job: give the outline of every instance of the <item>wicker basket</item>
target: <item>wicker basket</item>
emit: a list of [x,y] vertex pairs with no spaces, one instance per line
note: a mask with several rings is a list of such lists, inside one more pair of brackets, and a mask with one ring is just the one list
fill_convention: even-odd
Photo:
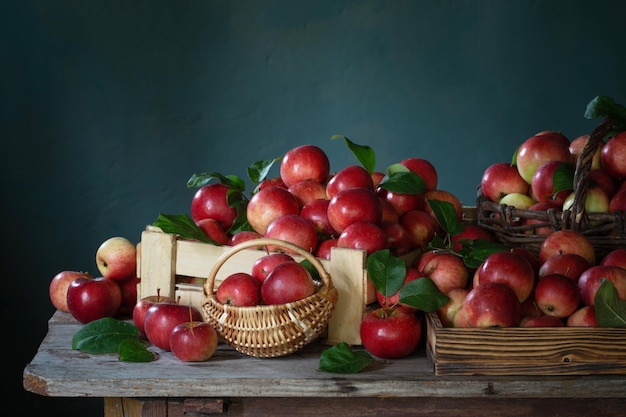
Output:
[[[626,215],[624,211],[620,211],[608,213],[589,213],[585,211],[585,202],[590,182],[588,176],[591,167],[592,159],[598,145],[611,131],[615,123],[607,118],[594,129],[580,155],[577,160],[574,177],[574,196],[573,203],[570,209],[561,211],[553,210],[542,211],[518,209],[514,207],[493,202],[482,194],[482,190],[478,187],[477,204],[477,223],[484,228],[493,232],[502,243],[514,246],[524,246],[537,254],[546,234],[537,233],[537,229],[549,226],[553,231],[567,229],[578,231],[586,235],[595,247],[597,254],[600,258],[613,249],[620,247],[626,247]],[[531,224],[523,223],[522,219],[532,219],[536,222]]]
[[[228,345],[246,355],[262,358],[277,357],[293,353],[319,337],[329,321],[337,301],[337,290],[333,285],[330,276],[319,260],[310,253],[296,245],[281,240],[266,238],[259,238],[240,243],[221,256],[214,265],[204,285],[204,299],[202,303],[202,312],[208,322],[212,324]],[[315,293],[303,299],[285,304],[250,306],[243,307],[221,304],[216,298],[214,288],[215,278],[219,269],[234,254],[245,249],[256,247],[261,245],[292,251],[308,260],[318,272],[321,280]]]

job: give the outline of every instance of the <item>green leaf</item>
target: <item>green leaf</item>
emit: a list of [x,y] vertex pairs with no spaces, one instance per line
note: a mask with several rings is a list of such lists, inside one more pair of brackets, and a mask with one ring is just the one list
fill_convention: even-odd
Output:
[[382,188],[395,193],[406,194],[420,194],[425,192],[425,184],[422,178],[418,175],[409,171],[397,171],[393,172],[388,172],[378,185]]
[[251,164],[247,169],[247,174],[250,179],[254,184],[258,184],[265,180],[274,163],[278,162],[282,158],[276,158],[271,160],[263,160],[257,161]]
[[86,324],[79,330],[74,335],[72,339],[72,349],[79,350],[92,354],[111,353],[118,352],[121,341],[131,338],[138,338],[138,330],[134,324],[109,317],[105,317]]
[[217,179],[223,184],[232,189],[238,190],[244,193],[246,186],[245,181],[235,175],[223,175],[217,172],[205,172],[201,173],[194,173],[187,182],[187,187],[190,188],[196,187],[198,188],[203,186],[209,184],[212,180]]
[[157,355],[147,349],[146,345],[138,338],[129,338],[122,341],[119,346],[118,353],[120,361],[133,362],[150,362],[157,359]]
[[444,232],[451,236],[457,235],[463,231],[465,227],[463,223],[458,220],[456,211],[452,203],[445,201],[427,199],[426,201],[433,212],[437,221]]
[[352,152],[364,168],[371,174],[375,171],[376,159],[375,154],[372,148],[368,146],[355,144],[344,135],[333,135],[330,140],[340,139],[344,139],[347,146]]
[[626,125],[626,108],[620,104],[616,103],[611,97],[605,96],[598,96],[588,103],[585,113],[585,118],[592,119],[602,117],[608,117],[621,124]]
[[191,239],[220,246],[220,244],[210,239],[206,233],[196,225],[194,221],[186,214],[170,215],[160,213],[153,225],[159,227],[163,232],[167,233],[176,234],[187,239]]
[[573,190],[574,188],[573,179],[574,181],[575,168],[574,164],[568,163],[561,163],[556,169],[553,174],[553,194],[555,195],[561,191],[566,190]]
[[402,286],[406,278],[406,264],[402,259],[391,254],[390,249],[382,249],[371,254],[367,257],[366,264],[368,276],[375,287],[383,296],[387,297],[396,293]]
[[601,284],[596,293],[594,300],[596,319],[599,327],[626,327],[626,301],[620,299],[617,291],[613,283],[605,278],[601,278]]
[[342,342],[322,352],[319,363],[318,370],[332,373],[351,374],[359,372],[375,361],[375,360],[370,354],[363,350],[353,351],[347,343]]
[[486,239],[460,239],[456,242],[461,244],[461,248],[458,253],[463,259],[465,265],[469,268],[477,268],[487,257],[493,253],[507,251],[509,248],[504,244]]
[[423,311],[428,312],[434,312],[449,301],[449,297],[440,291],[432,279],[425,277],[420,277],[407,283],[400,291],[400,303],[406,304]]
[[305,259],[304,259],[299,263],[302,265],[308,270],[311,275],[313,280],[318,282],[321,281],[321,278],[318,270],[313,265],[309,260]]

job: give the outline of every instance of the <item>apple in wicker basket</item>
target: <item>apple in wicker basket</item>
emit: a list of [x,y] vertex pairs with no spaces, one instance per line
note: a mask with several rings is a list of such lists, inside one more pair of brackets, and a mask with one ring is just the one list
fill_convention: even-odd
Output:
[[278,264],[289,261],[296,261],[291,255],[283,252],[276,252],[274,253],[269,253],[261,257],[254,261],[251,270],[251,275],[256,278],[262,283],[263,283],[269,274]]
[[[276,265],[266,278],[261,287],[261,294],[263,302],[268,305],[275,304],[283,304],[300,300],[315,293],[316,287],[311,275],[309,271],[302,264],[295,262],[284,262]],[[218,292],[223,284],[218,287]]]
[[236,306],[254,306],[262,303],[261,290],[261,281],[250,274],[243,272],[236,272],[226,277],[218,287],[216,293],[216,299],[221,303]]

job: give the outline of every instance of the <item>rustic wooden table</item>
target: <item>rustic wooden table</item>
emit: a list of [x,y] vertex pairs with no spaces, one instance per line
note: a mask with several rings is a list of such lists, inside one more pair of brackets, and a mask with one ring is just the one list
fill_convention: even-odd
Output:
[[322,414],[337,416],[473,416],[489,414],[496,416],[624,416],[626,411],[626,375],[493,377],[483,376],[436,376],[424,352],[420,351],[405,359],[381,362],[359,374],[343,375],[317,371],[320,352],[329,347],[321,344],[313,344],[290,356],[273,359],[258,359],[245,356],[224,345],[220,345],[215,355],[205,363],[181,363],[168,352],[160,351],[160,359],[149,363],[120,362],[116,355],[91,355],[70,349],[72,336],[81,326],[68,313],[56,312],[49,321],[49,331],[33,359],[24,370],[23,383],[26,390],[45,396],[58,397],[102,397],[105,417],[168,417],[226,415],[231,416],[318,416]]

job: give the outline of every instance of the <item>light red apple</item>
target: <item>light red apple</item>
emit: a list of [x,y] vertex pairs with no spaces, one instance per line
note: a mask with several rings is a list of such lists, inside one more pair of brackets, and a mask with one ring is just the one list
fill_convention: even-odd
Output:
[[539,260],[542,265],[549,257],[565,253],[572,253],[577,254],[585,258],[590,265],[596,265],[596,254],[594,246],[587,236],[577,231],[569,229],[562,229],[553,232],[544,239],[539,249]]
[[151,306],[156,303],[168,303],[172,304],[177,302],[174,298],[167,296],[163,296],[159,294],[142,297],[140,300],[139,299],[133,308],[132,317],[133,323],[138,329],[140,333],[145,334],[144,322],[146,313]]
[[626,248],[620,247],[613,249],[606,254],[601,260],[599,265],[609,265],[618,266],[626,269]]
[[[453,207],[457,216],[457,220],[461,221],[463,217],[463,211],[462,204],[458,197],[453,193],[449,191],[441,189],[436,189],[424,192],[424,198],[426,203],[430,200],[437,200],[450,203]],[[424,210],[430,213],[434,217],[432,210],[429,205],[425,203]]]
[[[583,135],[579,136],[572,140],[569,145],[570,152],[574,158],[574,162],[576,162],[583,150],[587,143],[590,136],[588,133]],[[592,162],[590,168],[592,170],[601,169],[601,155],[602,149],[604,145],[604,141],[599,141],[597,145],[596,150],[592,157]]]
[[581,301],[581,297],[577,282],[566,276],[561,274],[549,274],[539,279],[536,285],[534,293],[535,301],[538,307],[544,314],[557,317],[561,319],[567,318],[577,310]]
[[589,186],[597,186],[605,191],[606,195],[611,199],[615,194],[618,190],[618,181],[614,178],[605,170],[601,168],[599,168],[588,172],[587,176],[589,182]]
[[272,221],[285,215],[292,214],[300,214],[300,204],[296,197],[285,188],[277,187],[268,187],[259,191],[250,198],[246,210],[246,214],[248,222],[254,231],[264,236],[267,228]]
[[94,277],[87,272],[83,271],[64,270],[55,275],[50,282],[49,287],[49,297],[54,307],[58,310],[68,313],[70,313],[67,303],[67,292],[71,282],[78,278],[92,279]]
[[517,193],[510,193],[501,198],[499,204],[514,207],[521,210],[527,210],[533,205],[537,202],[534,198],[527,194]]
[[330,172],[330,162],[326,153],[320,147],[309,144],[304,144],[291,149],[285,153],[281,160],[280,169],[280,176],[286,186],[289,187],[297,182],[307,180],[311,180],[323,183],[327,182]]
[[116,236],[107,239],[100,245],[96,251],[95,259],[98,270],[103,277],[115,280],[122,280],[136,275],[137,253],[135,244],[125,237],[120,236]]
[[601,284],[601,279],[604,278],[613,283],[618,295],[621,300],[626,300],[626,270],[618,266],[608,265],[596,265],[589,268],[582,273],[578,281],[578,285],[580,292],[582,303],[585,305],[595,305],[595,296],[597,291]]
[[469,280],[469,272],[463,260],[460,256],[444,251],[431,250],[423,253],[416,261],[415,266],[420,273],[424,276],[430,278],[441,292],[446,293],[455,288],[466,288]]
[[444,327],[454,327],[454,319],[458,311],[462,305],[466,297],[470,290],[466,288],[456,288],[447,292],[446,295],[449,299],[449,301],[437,310],[436,313]]
[[316,181],[310,180],[306,180],[297,182],[288,187],[288,191],[295,196],[301,207],[312,200],[326,198],[326,185],[322,183]]
[[440,228],[435,218],[428,212],[419,209],[417,210],[410,210],[402,215],[399,220],[399,224],[402,225],[407,232],[410,239],[412,249],[416,249],[426,247],[433,238]]
[[[318,235],[316,227],[312,222],[298,214],[287,214],[273,220],[268,226],[264,236],[268,238],[276,239],[286,241],[296,245],[311,253],[315,252],[318,242]],[[267,250],[271,251],[282,250],[288,253],[296,253],[290,249],[284,248],[280,248],[269,245]]]
[[518,254],[508,251],[495,252],[487,256],[475,271],[473,278],[473,286],[476,287],[483,284],[496,282],[507,286],[513,290],[517,297],[520,303],[524,302],[532,292],[535,285],[536,278],[534,269],[527,260]]
[[316,287],[309,271],[301,264],[297,262],[284,262],[275,266],[273,270],[270,272],[261,286],[261,294],[263,302],[268,305],[275,304],[283,304],[298,301],[315,293]]
[[313,200],[307,203],[301,208],[300,215],[304,218],[312,222],[318,233],[324,236],[329,237],[333,236],[335,232],[328,219],[328,206],[331,201],[325,198],[323,199],[319,199]]
[[[230,246],[235,246],[238,244],[249,240],[256,239],[263,237],[261,234],[255,231],[242,230],[237,232],[230,236],[228,244]],[[258,250],[262,249],[262,245],[257,247],[253,247],[250,249],[258,249]]]
[[202,229],[207,236],[218,245],[227,245],[230,238],[223,226],[215,219],[211,218],[207,218],[199,220],[195,224],[201,229]]
[[550,161],[572,162],[573,158],[569,149],[569,144],[562,140],[551,135],[539,134],[541,135],[534,135],[526,139],[518,148],[516,154],[515,163],[521,176],[528,184],[532,184],[532,177],[539,166],[545,162]]
[[337,247],[344,248],[364,250],[368,256],[379,250],[388,249],[388,239],[387,235],[381,226],[375,223],[367,222],[357,222],[349,225],[342,231],[338,237],[337,243]]
[[331,259],[331,252],[332,248],[338,246],[338,238],[330,238],[320,241],[318,244],[318,246],[314,252],[314,255],[319,258],[329,260]]
[[573,327],[598,327],[598,325],[595,313],[595,306],[591,305],[581,307],[569,316],[566,321],[566,326]]
[[351,188],[366,188],[374,190],[373,180],[371,175],[363,166],[357,165],[349,165],[339,171],[329,179],[326,185],[326,198],[330,199],[340,191]]
[[489,166],[485,169],[481,178],[481,190],[484,196],[495,203],[499,203],[503,196],[513,193],[528,194],[529,189],[529,185],[521,176],[516,166],[506,162],[498,162]]
[[[584,206],[584,210],[588,213],[605,213],[610,211],[610,199],[604,190],[597,185],[593,185],[588,187]],[[565,199],[563,202],[563,210],[568,210],[572,208],[574,201],[575,193],[571,192]]]

